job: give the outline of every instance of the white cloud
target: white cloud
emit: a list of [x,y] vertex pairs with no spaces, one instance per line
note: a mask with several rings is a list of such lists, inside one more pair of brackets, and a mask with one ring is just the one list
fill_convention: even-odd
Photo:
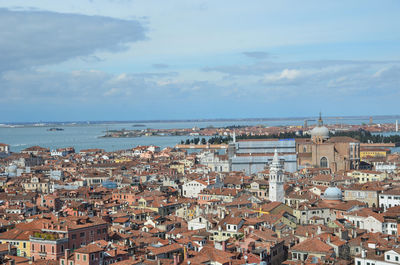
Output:
[[389,68],[385,67],[381,69],[380,69],[373,74],[372,77],[377,78],[381,77],[384,72],[388,70],[387,69]]
[[281,73],[279,79],[287,79],[291,80],[297,78],[301,75],[301,72],[299,70],[293,69],[284,69]]

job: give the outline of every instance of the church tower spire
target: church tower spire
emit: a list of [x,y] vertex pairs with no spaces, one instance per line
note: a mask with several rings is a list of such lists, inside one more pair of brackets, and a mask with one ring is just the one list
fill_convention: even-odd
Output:
[[319,113],[318,126],[318,127],[322,127],[323,125],[322,115],[320,111]]
[[280,164],[278,153],[276,148],[275,151],[273,159],[270,167],[269,178],[269,200],[272,201],[276,201],[284,203],[284,176],[281,163]]

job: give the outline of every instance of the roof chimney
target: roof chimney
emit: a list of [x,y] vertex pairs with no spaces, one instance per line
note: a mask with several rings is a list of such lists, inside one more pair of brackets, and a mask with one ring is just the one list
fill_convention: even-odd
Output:
[[65,259],[66,264],[67,262],[67,261],[69,254],[69,249],[65,249],[64,253],[65,257],[64,256]]
[[361,253],[361,258],[366,258],[367,252],[367,250],[362,250]]

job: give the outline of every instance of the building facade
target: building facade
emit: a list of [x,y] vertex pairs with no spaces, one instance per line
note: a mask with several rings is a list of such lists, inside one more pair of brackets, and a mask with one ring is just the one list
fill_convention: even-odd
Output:
[[379,206],[384,209],[385,212],[388,208],[394,207],[400,205],[400,190],[396,189],[398,190],[392,190],[386,191],[380,194],[379,197]]
[[318,122],[318,126],[311,130],[311,139],[306,139],[302,138],[296,140],[296,148],[299,168],[315,167],[322,168],[328,168],[333,172],[341,171],[345,170],[358,169],[360,161],[360,145],[359,141],[350,137],[330,137],[328,128],[323,125],[321,116]]
[[277,148],[279,160],[284,160],[285,162],[283,170],[289,172],[295,172],[297,168],[296,144],[295,139],[244,139],[230,144],[231,152],[228,152],[229,155],[230,167],[232,171],[243,171],[247,174],[257,173],[262,171],[271,164],[274,156],[274,150]]

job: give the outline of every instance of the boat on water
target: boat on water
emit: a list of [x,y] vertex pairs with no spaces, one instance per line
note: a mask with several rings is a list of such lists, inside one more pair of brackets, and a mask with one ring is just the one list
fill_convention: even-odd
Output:
[[64,129],[62,128],[51,128],[47,129],[47,131],[64,131]]

